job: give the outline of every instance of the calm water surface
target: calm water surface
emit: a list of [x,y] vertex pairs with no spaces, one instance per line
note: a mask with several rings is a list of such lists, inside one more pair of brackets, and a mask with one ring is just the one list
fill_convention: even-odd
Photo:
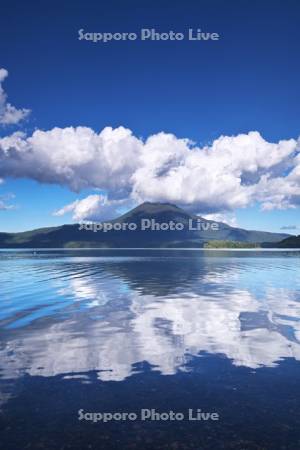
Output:
[[[217,251],[96,251],[27,251],[0,251],[0,447],[6,450],[45,449],[198,449],[300,449],[300,252]],[[78,420],[78,411],[93,412],[134,412],[139,416],[142,408],[154,409],[159,412],[183,412],[186,418],[181,421],[114,421],[107,423]],[[187,421],[189,409],[219,413],[219,421]]]

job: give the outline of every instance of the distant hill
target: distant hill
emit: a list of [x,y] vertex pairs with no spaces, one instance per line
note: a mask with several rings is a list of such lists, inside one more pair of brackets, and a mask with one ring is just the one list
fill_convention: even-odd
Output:
[[[190,214],[175,205],[164,203],[154,203],[146,202],[131,210],[120,217],[109,222],[103,222],[102,226],[106,225],[115,226],[119,224],[125,225],[129,223],[137,225],[136,231],[124,230],[114,230],[106,232],[81,229],[79,224],[67,225],[50,228],[45,228],[19,233],[0,233],[0,248],[40,248],[44,247],[55,248],[82,248],[86,247],[97,248],[137,248],[148,247],[152,248],[159,247],[203,247],[208,241],[231,241],[260,244],[265,243],[277,243],[290,236],[286,234],[253,231],[232,227],[224,223],[213,222]],[[153,231],[148,229],[141,230],[141,220],[152,220],[157,224],[168,223],[172,221],[183,226],[183,230]],[[204,228],[199,230],[189,228],[190,221],[195,229],[200,220]],[[217,224],[217,230],[211,228],[212,224]]]
[[276,247],[281,248],[299,248],[300,250],[300,235],[298,236],[291,236],[279,242],[276,246]]

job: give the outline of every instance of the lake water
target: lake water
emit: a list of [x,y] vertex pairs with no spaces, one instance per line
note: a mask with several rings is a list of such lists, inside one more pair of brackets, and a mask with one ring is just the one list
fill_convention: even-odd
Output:
[[[137,250],[53,251],[0,251],[0,447],[6,450],[45,449],[49,450],[86,449],[200,449],[300,449],[300,252],[246,251]],[[88,413],[133,413],[138,418],[131,420],[90,421]],[[154,420],[154,415],[142,421],[141,410],[152,410],[156,413],[179,413],[180,420]],[[217,415],[214,420],[200,415],[200,420],[189,420],[188,409]],[[79,421],[80,412],[86,416]]]

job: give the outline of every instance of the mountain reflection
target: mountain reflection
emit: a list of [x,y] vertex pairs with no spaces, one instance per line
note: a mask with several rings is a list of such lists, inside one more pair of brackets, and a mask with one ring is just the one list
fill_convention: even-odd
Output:
[[[216,256],[203,253],[199,255],[172,252],[153,256],[68,257],[46,256],[42,258],[2,258],[0,264],[7,269],[1,272],[1,295],[2,305],[0,317],[2,332],[0,355],[1,379],[16,379],[24,374],[46,376],[65,374],[70,378],[96,369],[99,379],[120,381],[136,372],[135,364],[146,361],[163,375],[170,375],[182,370],[192,370],[191,358],[200,356],[204,352],[223,355],[235,365],[256,369],[262,366],[274,367],[283,358],[300,359],[300,272],[297,255],[290,257],[271,254],[267,257],[247,257],[239,255]],[[88,376],[81,376],[88,383]]]

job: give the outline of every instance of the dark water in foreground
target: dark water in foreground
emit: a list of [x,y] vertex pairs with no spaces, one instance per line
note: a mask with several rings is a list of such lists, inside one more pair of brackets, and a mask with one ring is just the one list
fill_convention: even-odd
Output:
[[[32,252],[0,251],[0,448],[6,450],[57,449],[198,449],[300,449],[300,252],[141,251],[39,251],[35,256]],[[79,421],[79,409],[85,412],[136,412],[137,420],[101,422]],[[184,420],[140,420],[141,409],[154,409],[159,413],[172,411],[184,414]],[[219,420],[188,420],[188,409],[219,414]]]

